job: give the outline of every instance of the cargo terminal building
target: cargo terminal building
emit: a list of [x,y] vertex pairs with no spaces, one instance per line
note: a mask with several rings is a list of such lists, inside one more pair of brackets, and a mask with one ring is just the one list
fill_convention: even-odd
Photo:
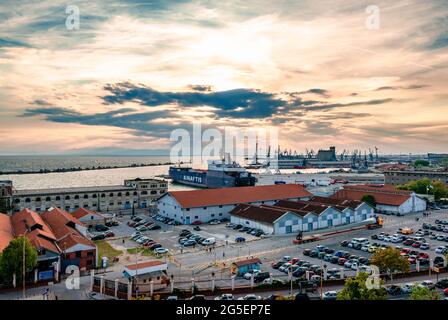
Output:
[[296,201],[281,200],[271,205],[255,205],[241,204],[234,208],[230,213],[232,223],[239,224],[247,227],[259,229],[268,234],[281,235],[318,230],[344,225],[348,226],[355,223],[360,223],[374,216],[374,208],[364,202],[347,200],[339,200],[321,197],[314,197],[307,201],[300,200]]
[[69,212],[82,208],[89,210],[100,211],[104,212],[118,210],[125,210],[135,208],[146,208],[152,206],[159,197],[167,192],[167,181],[160,179],[143,179],[138,178],[130,180],[125,180],[123,185],[109,186],[78,187],[64,188],[40,189],[18,190],[12,190],[11,200],[13,211],[17,212],[26,208],[38,212],[43,212],[52,207],[57,207]]
[[203,223],[216,219],[230,218],[230,211],[241,203],[258,205],[267,204],[265,205],[273,204],[280,200],[290,200],[294,201],[311,199],[312,195],[303,186],[295,184],[281,184],[277,185],[254,186],[214,189],[179,191],[169,192],[159,198],[157,202],[157,210],[159,214],[165,217],[171,218],[183,224],[190,224],[199,221]]

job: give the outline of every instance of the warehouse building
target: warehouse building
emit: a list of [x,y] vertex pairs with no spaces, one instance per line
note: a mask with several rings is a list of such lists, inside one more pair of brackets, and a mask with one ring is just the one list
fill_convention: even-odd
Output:
[[376,204],[376,210],[380,212],[385,212],[400,215],[416,212],[425,211],[427,205],[426,201],[415,194],[414,192],[405,190],[399,190],[390,185],[351,185],[349,186],[345,186],[340,190],[335,193],[332,197],[333,198],[341,200],[361,200],[366,195],[370,195],[374,197]]
[[158,214],[175,220],[184,224],[190,224],[198,221],[203,222],[207,222],[214,219],[230,218],[230,211],[238,205],[242,203],[258,205],[267,204],[273,204],[279,200],[306,200],[312,197],[312,194],[307,191],[303,186],[295,184],[281,184],[279,185],[255,186],[228,188],[180,191],[169,192],[158,199],[157,204]]
[[167,183],[165,180],[153,179],[143,179],[137,178],[130,180],[125,180],[123,185],[109,186],[79,187],[42,189],[14,190],[10,196],[13,209],[17,212],[23,209],[27,208],[37,212],[42,212],[52,207],[57,207],[69,212],[74,211],[80,208],[102,212],[118,210],[126,210],[134,208],[146,208],[152,206],[159,197],[167,192]]
[[307,201],[300,200],[296,201],[279,200],[272,205],[257,205],[241,204],[234,208],[230,213],[232,223],[262,230],[268,234],[280,235],[324,229],[342,225],[349,225],[353,223],[359,223],[372,217],[374,213],[373,207],[361,201],[339,201],[335,199],[328,199],[320,197],[314,197]]

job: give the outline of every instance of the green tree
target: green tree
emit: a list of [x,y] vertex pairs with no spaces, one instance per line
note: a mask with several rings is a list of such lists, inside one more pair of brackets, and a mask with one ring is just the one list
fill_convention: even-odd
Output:
[[366,194],[368,195],[363,195],[361,199],[361,201],[365,202],[369,204],[374,207],[376,206],[376,200],[374,196],[372,195]]
[[0,265],[0,272],[4,282],[8,284],[12,283],[13,275],[15,272],[17,282],[21,282],[23,273],[23,260],[24,244],[25,246],[25,271],[27,272],[32,271],[37,264],[37,252],[29,240],[25,237],[20,237],[11,241],[7,247],[4,250],[1,256]]
[[440,300],[440,296],[438,292],[436,290],[432,290],[426,287],[415,286],[412,290],[411,292],[410,299],[413,300]]
[[11,208],[11,207],[7,198],[0,198],[0,213],[5,213],[5,214],[9,212]]
[[425,160],[416,160],[414,163],[414,167],[428,167],[430,165],[429,161]]
[[387,272],[391,278],[394,272],[400,272],[404,273],[409,272],[410,268],[409,262],[406,258],[402,256],[399,250],[393,247],[389,247],[384,250],[378,250],[372,255],[371,260],[371,264],[377,266],[381,272]]
[[387,295],[386,289],[382,288],[378,288],[368,289],[366,284],[369,276],[366,272],[361,272],[355,277],[348,278],[345,282],[344,287],[338,294],[337,300],[385,300]]
[[440,166],[444,168],[448,168],[448,158],[445,158],[441,160],[440,165]]

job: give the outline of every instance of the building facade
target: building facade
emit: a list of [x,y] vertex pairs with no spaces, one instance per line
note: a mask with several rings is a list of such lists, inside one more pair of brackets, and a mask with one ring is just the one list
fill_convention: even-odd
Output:
[[331,197],[335,199],[360,200],[365,196],[370,195],[374,197],[376,204],[376,210],[379,212],[384,212],[401,215],[416,212],[420,212],[426,210],[427,205],[426,201],[411,191],[403,190],[398,190],[394,187],[390,185],[355,185],[351,186],[345,186]]
[[67,188],[41,189],[29,190],[18,190],[14,191],[11,198],[14,211],[19,211],[25,208],[38,212],[42,212],[52,207],[58,207],[70,212],[82,208],[102,212],[122,210],[126,210],[134,208],[146,208],[154,205],[155,200],[167,192],[167,183],[165,180],[153,179],[142,179],[139,178],[131,180],[125,180],[124,185],[112,186],[79,187]]
[[385,179],[385,184],[396,185],[405,184],[412,181],[417,180],[425,179],[426,178],[432,180],[438,180],[444,183],[448,183],[448,171],[433,171],[427,170],[423,171],[417,170],[390,170],[388,171],[384,171]]
[[317,197],[308,201],[292,201],[282,200],[277,202],[273,205],[259,205],[261,206],[242,204],[239,205],[231,211],[231,223],[240,224],[247,227],[259,229],[268,234],[278,235],[295,234],[301,231],[306,232],[317,230],[330,228],[343,225],[349,225],[355,223],[360,223],[374,216],[374,208],[364,202],[356,201],[348,203],[343,203],[343,201],[330,201],[332,204],[321,202],[325,198]]
[[273,204],[280,199],[297,200],[309,199],[312,195],[303,186],[294,184],[282,184],[277,185],[242,187],[215,189],[194,190],[169,192],[157,200],[157,212],[162,216],[173,219],[183,224],[190,224],[198,221],[203,222],[207,222],[214,219],[230,218],[230,211],[241,203],[260,204]]

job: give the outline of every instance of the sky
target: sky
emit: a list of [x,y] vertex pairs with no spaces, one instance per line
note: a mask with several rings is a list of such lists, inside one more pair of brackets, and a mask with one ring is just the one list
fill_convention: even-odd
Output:
[[[301,151],[335,146],[339,150],[379,148],[380,153],[407,153],[448,152],[448,2],[444,0],[404,0],[390,1],[370,0],[223,1],[113,0],[104,1],[13,0],[0,2],[0,135],[3,141],[0,154],[54,154],[93,153],[102,150],[168,150],[170,133],[177,128],[189,128],[196,122],[215,129],[230,126],[245,128],[262,128],[272,126],[278,127],[280,148]],[[67,21],[73,21],[68,5],[79,8],[79,28],[67,28]]]

